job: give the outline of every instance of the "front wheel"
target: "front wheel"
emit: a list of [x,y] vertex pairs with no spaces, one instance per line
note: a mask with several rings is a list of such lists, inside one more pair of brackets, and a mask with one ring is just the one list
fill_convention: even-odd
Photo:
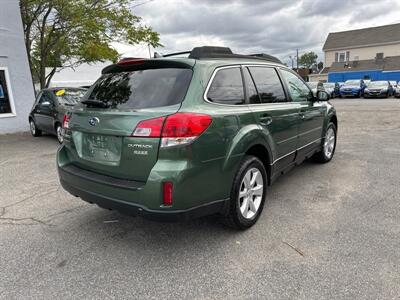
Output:
[[41,136],[42,132],[42,131],[37,128],[36,124],[33,119],[30,119],[29,122],[30,127],[30,131],[32,135],[32,136],[36,137]]
[[313,158],[314,158],[314,160],[320,163],[326,163],[330,161],[333,157],[336,147],[337,130],[335,124],[331,122],[328,125],[325,135],[324,140],[323,146],[321,151],[316,153]]
[[257,157],[251,156],[246,156],[241,163],[234,180],[231,192],[229,212],[226,218],[226,223],[232,227],[243,230],[251,227],[256,223],[263,209],[265,200],[267,181],[267,174],[264,165]]

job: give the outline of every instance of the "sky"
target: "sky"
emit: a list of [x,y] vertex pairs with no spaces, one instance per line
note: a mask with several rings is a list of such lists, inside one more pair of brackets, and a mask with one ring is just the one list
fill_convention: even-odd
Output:
[[[246,54],[263,52],[277,56],[284,62],[291,66],[290,56],[294,56],[298,47],[300,55],[309,51],[313,51],[318,54],[318,60],[323,61],[322,46],[329,32],[335,32],[396,23],[400,23],[400,0],[394,0],[289,0],[161,0],[134,0],[131,5],[133,13],[141,17],[143,24],[150,26],[160,34],[161,42],[164,47],[150,50],[165,54],[172,52],[190,50],[196,46],[209,45],[230,47],[235,53]],[[149,57],[149,51],[146,45],[133,46],[121,44],[115,44],[115,48],[124,56]]]

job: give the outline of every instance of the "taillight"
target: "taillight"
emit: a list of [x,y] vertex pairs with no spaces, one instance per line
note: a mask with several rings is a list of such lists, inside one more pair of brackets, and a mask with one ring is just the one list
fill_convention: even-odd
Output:
[[167,147],[186,144],[190,143],[203,133],[208,128],[212,121],[211,116],[203,114],[187,113],[177,113],[167,117],[163,117],[141,121],[134,130],[132,136],[139,137],[161,137],[161,147]]
[[173,183],[171,182],[164,182],[163,185],[163,205],[166,206],[171,206],[173,203]]
[[145,63],[145,59],[143,58],[124,58],[117,62],[117,65],[132,65],[143,64]]
[[68,129],[69,127],[69,120],[70,122],[71,115],[67,114],[65,114],[63,118],[62,127],[64,129]]
[[185,113],[177,113],[167,117],[163,128],[162,133],[161,147],[168,147],[178,145],[187,144],[191,142],[199,136],[208,128],[212,121],[211,116],[203,114]]
[[146,120],[139,122],[132,135],[132,136],[137,137],[159,137],[161,136],[161,132],[165,118],[166,117],[160,117],[158,118]]

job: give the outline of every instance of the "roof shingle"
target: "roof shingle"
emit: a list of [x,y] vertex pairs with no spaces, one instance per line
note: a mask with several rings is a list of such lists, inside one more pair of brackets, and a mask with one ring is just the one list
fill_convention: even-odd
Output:
[[348,31],[338,32],[329,33],[322,50],[342,49],[356,47],[361,47],[365,45],[380,44],[384,44],[394,42],[400,42],[400,23],[394,24],[381,26]]

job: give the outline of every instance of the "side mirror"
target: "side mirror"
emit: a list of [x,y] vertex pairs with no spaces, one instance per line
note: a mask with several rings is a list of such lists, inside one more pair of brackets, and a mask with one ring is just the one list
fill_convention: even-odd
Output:
[[328,101],[330,97],[329,98],[329,94],[325,91],[317,91],[316,100],[319,101]]

